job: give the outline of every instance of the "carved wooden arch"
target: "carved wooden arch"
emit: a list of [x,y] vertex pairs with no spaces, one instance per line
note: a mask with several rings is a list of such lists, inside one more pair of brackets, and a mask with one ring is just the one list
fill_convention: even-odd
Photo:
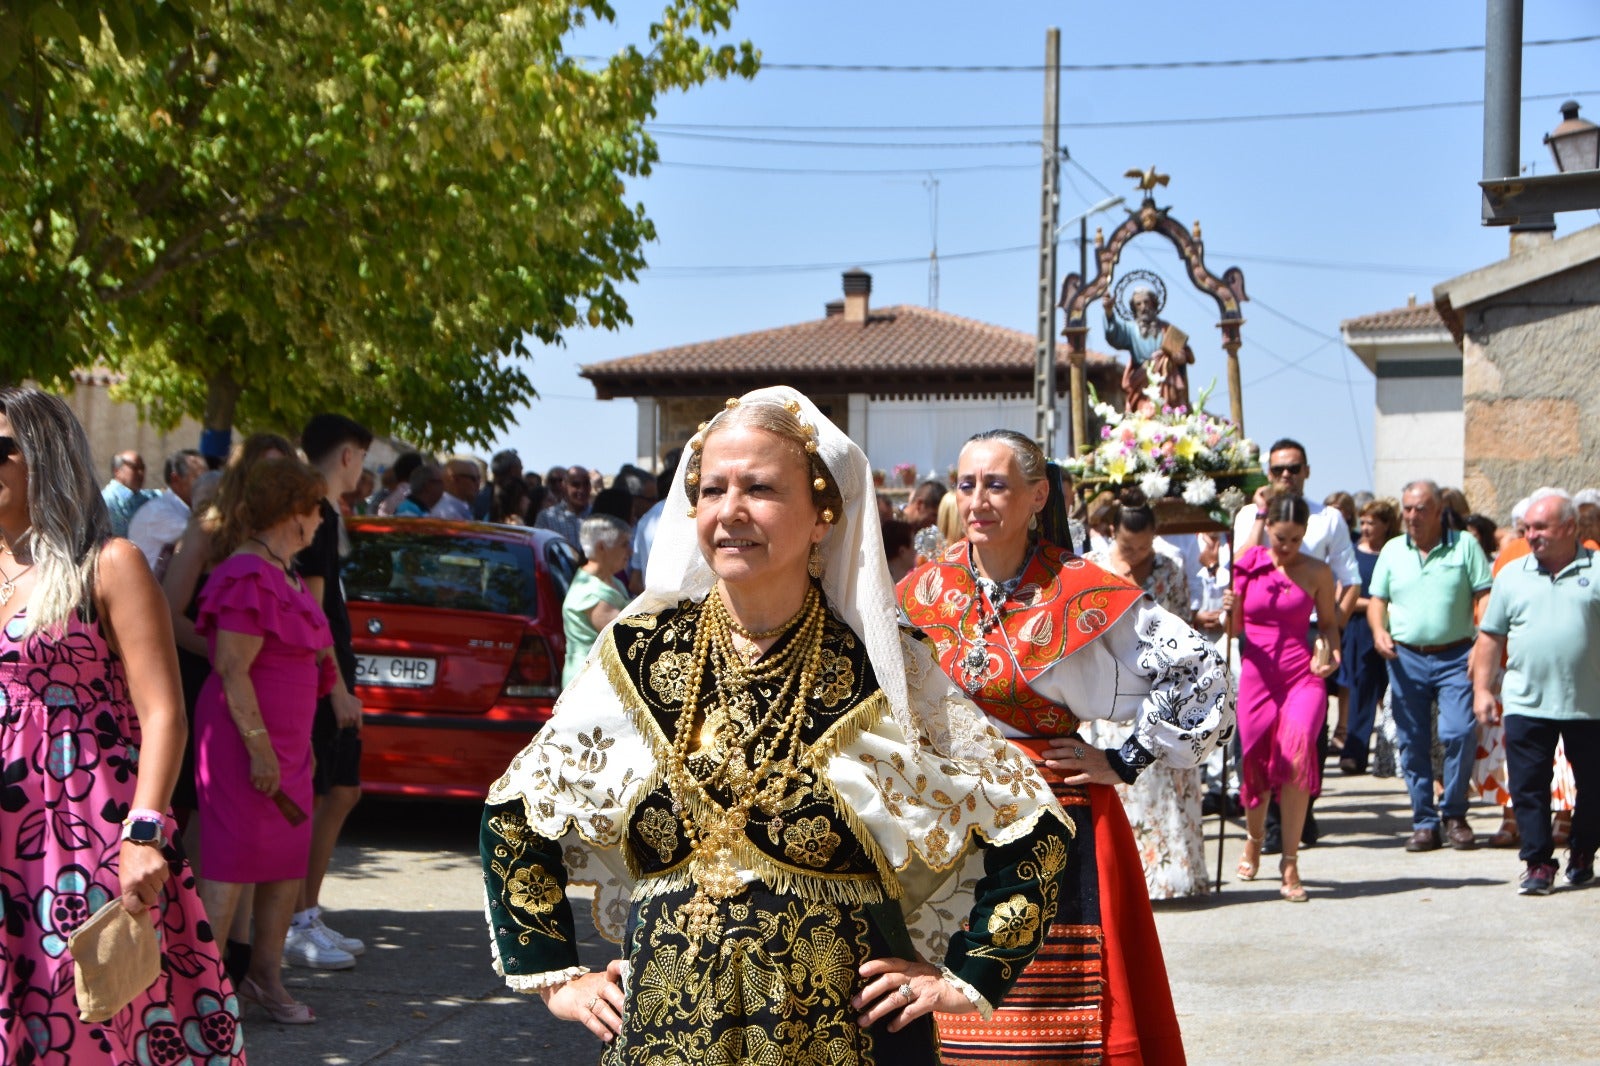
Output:
[[1238,352],[1241,345],[1240,328],[1245,322],[1240,305],[1247,299],[1243,272],[1236,266],[1227,268],[1219,278],[1206,267],[1199,222],[1195,222],[1192,233],[1170,217],[1170,208],[1156,206],[1153,197],[1147,194],[1138,210],[1129,210],[1127,219],[1112,232],[1109,242],[1097,231],[1095,244],[1096,274],[1088,286],[1076,271],[1065,278],[1058,306],[1066,312],[1065,336],[1075,376],[1080,374],[1085,355],[1088,330],[1088,308],[1110,290],[1114,272],[1126,243],[1142,233],[1155,232],[1167,238],[1176,248],[1193,285],[1216,300],[1220,315],[1218,326],[1228,358],[1228,380],[1231,418],[1243,436],[1244,426]]

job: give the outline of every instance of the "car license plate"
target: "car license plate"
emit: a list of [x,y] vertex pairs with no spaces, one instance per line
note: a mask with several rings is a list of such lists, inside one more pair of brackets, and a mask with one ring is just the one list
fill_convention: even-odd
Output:
[[427,658],[392,656],[357,656],[356,680],[358,684],[392,687],[427,687],[434,684],[436,671],[436,660]]

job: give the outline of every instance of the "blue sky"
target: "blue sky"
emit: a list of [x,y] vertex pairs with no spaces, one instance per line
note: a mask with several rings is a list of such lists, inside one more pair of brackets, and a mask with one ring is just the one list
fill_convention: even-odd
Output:
[[[650,269],[625,290],[635,325],[622,331],[574,330],[562,346],[537,349],[531,373],[541,393],[497,445],[516,447],[531,470],[578,461],[611,472],[635,454],[633,401],[598,401],[576,368],[586,363],[815,318],[840,292],[840,269],[853,263],[906,258],[912,263],[872,267],[874,306],[928,303],[928,256],[933,240],[928,173],[938,180],[939,309],[1032,333],[1035,311],[1036,252],[957,256],[1036,244],[1043,81],[1040,73],[864,73],[764,70],[752,80],[714,84],[663,99],[656,122],[662,165],[629,189],[655,221],[660,241],[648,250]],[[1506,255],[1507,231],[1479,225],[1482,118],[1477,106],[1312,119],[1130,126],[1129,121],[1404,107],[1481,99],[1482,52],[1430,57],[1168,71],[1063,73],[1061,92],[1062,139],[1076,165],[1063,167],[1062,219],[1105,197],[1097,182],[1138,202],[1124,170],[1155,165],[1173,179],[1157,198],[1187,225],[1200,219],[1213,272],[1240,265],[1250,294],[1241,357],[1247,430],[1262,444],[1284,434],[1303,439],[1312,455],[1311,494],[1371,485],[1373,380],[1337,337],[1340,320],[1431,298],[1433,284]],[[1042,63],[1048,26],[1062,29],[1062,64],[1283,57],[1482,44],[1484,4],[1455,0],[1294,4],[1241,0],[1228,4],[944,3],[809,2],[747,2],[735,16],[732,39],[750,39],[769,63],[1003,65]],[[1521,158],[1543,174],[1554,170],[1541,136],[1559,121],[1559,101],[1573,95],[1600,122],[1600,42],[1525,48]],[[1188,286],[1165,239],[1149,234],[1131,243],[1121,267],[1155,269],[1169,282],[1166,316],[1190,334],[1197,358],[1190,381],[1226,380],[1213,302]],[[1547,0],[1526,5],[1525,41],[1600,34],[1600,6],[1589,0]],[[654,5],[624,0],[615,26],[592,27],[570,45],[574,53],[606,54],[624,39],[641,40]],[[724,126],[1015,126],[1011,129],[846,132],[797,129],[717,129]],[[707,136],[846,142],[979,144],[968,148],[772,145]],[[710,167],[908,171],[843,176],[704,169]],[[1558,236],[1600,222],[1600,212],[1558,215]],[[1076,267],[1076,244],[1061,244],[1061,276]],[[1121,215],[1098,216],[1108,233]],[[1227,411],[1223,384],[1212,409]]]

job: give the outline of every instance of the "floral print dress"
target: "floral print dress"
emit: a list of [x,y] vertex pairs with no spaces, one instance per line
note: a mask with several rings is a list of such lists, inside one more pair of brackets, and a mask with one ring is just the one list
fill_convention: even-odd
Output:
[[245,1062],[237,1001],[223,973],[219,954],[186,862],[170,846],[166,853],[171,872],[155,910],[162,957],[161,973],[152,987],[106,1023],[80,1022],[67,938],[100,907],[119,896],[120,828],[133,800],[138,763],[139,730],[121,661],[113,657],[97,622],[73,619],[62,634],[24,636],[20,613],[0,631],[0,907],[4,911],[0,931],[0,1062],[20,1066],[113,1064],[117,1066],[229,1066]]
[[[1116,786],[1131,826],[1142,862],[1149,899],[1158,900],[1207,895],[1210,885],[1205,869],[1202,799],[1204,790],[1201,769],[1177,769],[1159,760],[1143,770],[1133,784]],[[1190,615],[1187,578],[1178,562],[1158,551],[1144,589],[1159,606],[1187,622]],[[1085,722],[1081,734],[1098,748],[1117,748],[1123,743],[1133,724],[1101,720]],[[1108,550],[1093,551],[1087,558],[1103,567],[1110,567]]]

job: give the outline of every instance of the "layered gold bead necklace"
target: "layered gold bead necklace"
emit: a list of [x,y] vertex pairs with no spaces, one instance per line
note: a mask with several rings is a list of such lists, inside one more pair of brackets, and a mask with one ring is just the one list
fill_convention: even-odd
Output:
[[[800,611],[776,630],[752,634],[732,619],[715,588],[706,599],[694,641],[691,666],[665,775],[673,806],[692,850],[689,869],[697,892],[681,909],[685,933],[693,941],[719,938],[722,923],[715,900],[734,898],[745,889],[734,859],[752,808],[758,806],[780,827],[786,792],[802,776],[800,728],[820,670],[826,612],[816,586],[812,586]],[[735,632],[750,641],[779,636],[798,630],[786,648],[754,663],[747,662],[732,643]],[[715,678],[716,698],[696,730],[700,699],[707,673]],[[756,718],[757,701],[751,690],[759,685],[776,688],[765,713]],[[733,800],[725,809],[711,796],[709,788],[724,788]],[[697,735],[700,743],[692,754],[691,742]]]

